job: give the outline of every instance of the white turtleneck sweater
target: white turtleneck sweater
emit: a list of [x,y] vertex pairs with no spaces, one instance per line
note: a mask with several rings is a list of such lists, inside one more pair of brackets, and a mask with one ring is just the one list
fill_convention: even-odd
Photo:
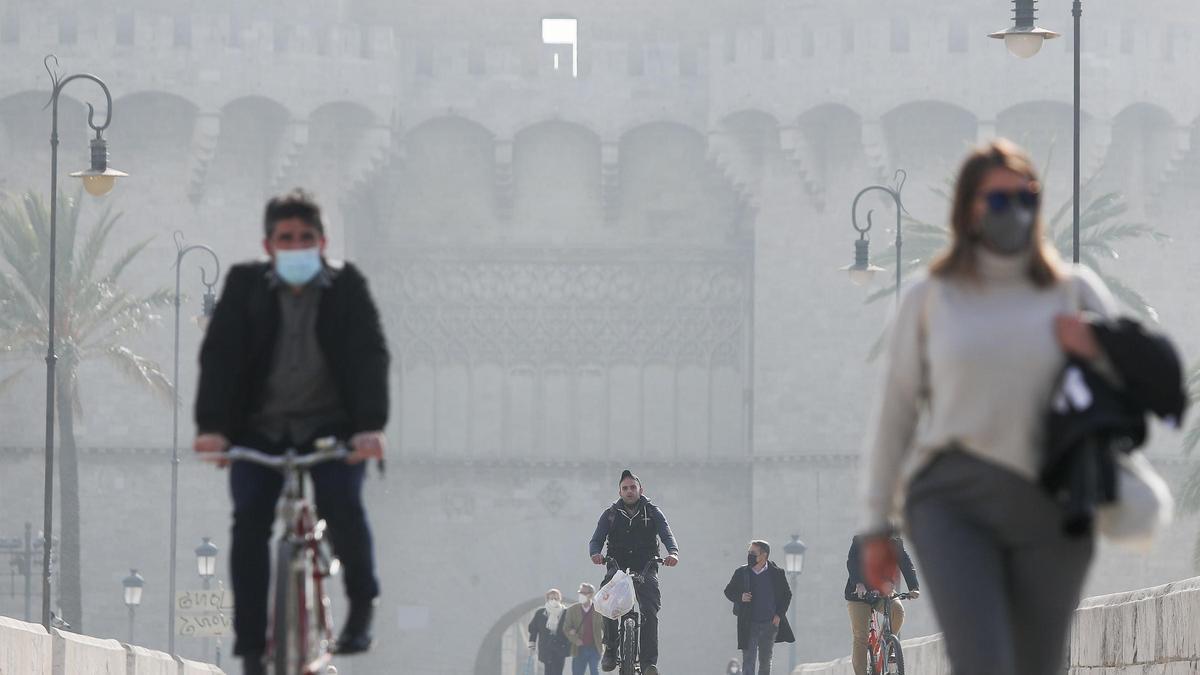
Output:
[[1066,358],[1055,337],[1054,317],[1081,309],[1105,316],[1116,314],[1116,304],[1106,287],[1093,272],[1081,266],[1065,269],[1061,283],[1042,290],[1026,277],[1027,257],[1003,257],[980,250],[978,281],[925,277],[909,286],[893,315],[886,354],[883,384],[869,428],[863,484],[866,531],[877,530],[893,523],[900,487],[941,451],[952,445],[1032,480],[1036,480],[1045,415],[1053,389]]

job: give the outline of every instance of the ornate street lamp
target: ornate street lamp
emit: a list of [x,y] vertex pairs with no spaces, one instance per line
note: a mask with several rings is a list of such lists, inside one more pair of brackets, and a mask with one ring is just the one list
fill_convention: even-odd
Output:
[[[800,539],[799,534],[793,534],[790,542],[784,546],[785,570],[788,575],[793,593],[792,608],[793,612],[792,625],[793,631],[798,630],[798,609],[799,603],[795,597],[796,583],[803,570],[804,558],[808,547]],[[795,643],[790,644],[790,654],[791,670],[795,669],[797,665]]]
[[902,244],[902,216],[906,211],[902,203],[901,195],[907,176],[905,170],[897,170],[894,176],[896,183],[895,187],[883,185],[873,185],[863,189],[855,197],[852,204],[852,226],[859,234],[859,239],[855,241],[855,262],[840,269],[849,273],[851,281],[857,285],[862,286],[869,284],[877,273],[886,270],[871,263],[869,251],[869,233],[873,226],[873,210],[868,210],[867,223],[865,227],[860,226],[857,220],[857,211],[858,205],[863,196],[872,191],[882,191],[894,201],[896,214],[896,238],[895,242],[896,262],[896,299],[900,297],[902,274],[901,258]]
[[129,616],[128,639],[129,644],[133,644],[134,638],[134,622],[135,610],[141,603],[144,584],[144,579],[136,569],[131,569],[130,575],[125,578],[122,583],[124,590],[124,602],[128,609]]
[[[216,302],[213,289],[220,276],[220,261],[214,250],[202,244],[185,245],[182,233],[177,231],[175,235],[177,250],[175,265],[176,275],[174,301],[174,358],[173,381],[176,395],[173,405],[173,428],[171,466],[170,538],[169,575],[169,625],[168,650],[170,654],[175,655],[175,599],[176,589],[179,461],[178,452],[178,437],[180,401],[178,396],[180,337],[181,290],[182,263],[185,256],[192,251],[199,250],[208,254],[212,259],[215,269],[210,280],[207,270],[201,268],[201,282],[206,288],[203,307],[205,319],[209,318]],[[202,327],[206,328],[207,320]]]
[[203,537],[203,541],[201,545],[194,550],[197,557],[198,572],[203,584],[204,589],[208,591],[211,580],[215,575],[216,565],[216,559],[219,551],[218,547],[214,545],[209,537]]
[[[1073,238],[1072,258],[1075,263],[1080,262],[1081,132],[1081,32],[1082,0],[1072,0],[1072,14],[1074,22],[1073,107],[1073,128],[1074,134],[1073,157]],[[1003,39],[1011,52],[1018,57],[1029,58],[1038,52],[1044,40],[1058,38],[1060,34],[1035,26],[1037,0],[1014,0],[1015,26],[1005,30],[990,34],[989,37]]]
[[[56,286],[58,155],[58,119],[60,94],[68,83],[79,79],[90,80],[100,87],[106,99],[105,118],[103,124],[96,125],[94,107],[88,103],[88,125],[96,134],[91,143],[91,166],[87,171],[73,172],[70,176],[82,178],[86,190],[93,195],[104,195],[112,189],[116,177],[129,175],[107,166],[107,147],[101,133],[110,125],[112,117],[112,96],[106,84],[95,75],[84,73],[75,74],[64,77],[57,71],[58,61],[53,54],[44,58],[44,66],[51,79],[52,91],[48,106],[52,109],[51,148],[50,222],[48,258],[48,310],[46,409],[45,417],[44,520],[43,529],[44,545],[48,551],[53,532],[53,480],[55,399],[56,333]],[[42,602],[42,624],[48,631],[51,626],[51,581],[50,556],[43,557]]]
[[1006,46],[1012,54],[1021,58],[1029,58],[1039,52],[1045,40],[1058,38],[1061,34],[1036,26],[1036,6],[1037,0],[1014,0],[1014,22],[1012,26],[1004,30],[988,34],[991,38],[1004,40]]

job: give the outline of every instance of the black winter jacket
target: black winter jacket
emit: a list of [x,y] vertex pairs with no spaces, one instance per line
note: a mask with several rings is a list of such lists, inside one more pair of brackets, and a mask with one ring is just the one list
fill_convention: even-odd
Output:
[[528,627],[531,644],[536,643],[538,660],[544,664],[551,664],[562,665],[566,658],[570,653],[570,644],[562,631],[566,616],[565,607],[556,626],[550,628],[547,610],[543,607],[536,611]]
[[[235,445],[262,444],[248,427],[248,418],[261,407],[280,322],[278,290],[272,279],[270,261],[237,264],[229,270],[221,297],[216,306],[201,347],[199,381],[194,413],[198,433],[221,433]],[[358,432],[383,430],[389,414],[388,391],[389,355],[378,312],[368,290],[366,279],[352,264],[327,262],[322,273],[327,283],[320,298],[316,326],[318,341],[336,385],[348,422],[336,428],[320,430],[318,436],[335,435],[344,439]],[[291,439],[298,444],[306,444],[314,439]]]
[[[737,631],[738,649],[745,650],[749,642],[752,616],[751,603],[741,602],[742,593],[749,592],[751,570],[749,565],[743,565],[735,570],[724,591],[725,598],[734,603],[733,610],[737,618]],[[780,618],[780,624],[775,637],[775,643],[790,643],[795,641],[793,630],[787,617],[788,609],[794,597],[787,580],[785,571],[773,562],[768,560],[768,569],[766,573],[771,575],[774,589],[776,613]]]
[[589,543],[589,555],[601,554],[607,541],[607,555],[615,559],[620,569],[630,569],[639,573],[659,552],[659,538],[669,553],[678,553],[678,546],[665,515],[644,495],[637,504],[637,511],[631,516],[620,499],[614,502],[599,518],[592,538]]

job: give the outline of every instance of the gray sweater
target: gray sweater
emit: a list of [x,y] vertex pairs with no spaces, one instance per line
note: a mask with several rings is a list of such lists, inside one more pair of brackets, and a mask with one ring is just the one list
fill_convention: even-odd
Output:
[[865,448],[865,469],[863,473],[864,531],[876,530],[894,523],[902,485],[941,451],[953,444],[980,458],[1035,481],[1044,417],[1055,381],[1066,361],[1054,333],[1054,317],[1080,309],[1111,317],[1117,312],[1114,299],[1099,278],[1085,267],[1064,268],[1063,281],[1051,288],[1038,288],[1025,276],[1026,258],[1007,258],[980,251],[980,281],[925,277],[910,285],[894,314],[888,338],[882,388],[877,399]]

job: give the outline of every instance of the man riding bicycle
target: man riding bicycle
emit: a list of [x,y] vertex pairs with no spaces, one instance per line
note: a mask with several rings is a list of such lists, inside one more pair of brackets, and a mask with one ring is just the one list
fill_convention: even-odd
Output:
[[898,599],[885,600],[899,581],[899,576],[903,576],[910,595],[914,599],[920,596],[919,584],[914,565],[899,536],[891,536],[889,540],[891,551],[890,558],[897,562],[886,575],[885,584],[892,588],[874,588],[868,583],[864,568],[866,562],[866,548],[863,535],[855,535],[852,540],[847,559],[848,578],[844,593],[847,603],[852,632],[852,662],[854,675],[866,675],[868,669],[867,656],[867,645],[872,612],[876,610],[882,611],[884,601],[890,603],[892,633],[899,635],[904,619],[904,607]]
[[[607,584],[619,569],[637,572],[646,569],[645,581],[634,585],[641,616],[640,643],[640,659],[643,675],[657,675],[658,639],[658,612],[661,606],[661,596],[657,574],[657,565],[651,563],[659,554],[659,539],[666,548],[668,555],[663,564],[671,568],[679,563],[679,550],[667,520],[662,511],[645,497],[640,479],[628,469],[622,473],[619,483],[619,498],[600,517],[588,548],[593,562],[598,565],[606,564],[603,552],[607,541],[607,555],[614,561],[602,583]],[[602,671],[609,672],[616,668],[618,626],[615,620],[605,618],[603,632],[605,649],[601,665]]]
[[[319,205],[300,190],[269,200],[264,215],[264,247],[270,260],[236,265],[230,270],[201,347],[199,383],[195,406],[196,451],[211,457],[235,445],[279,455],[289,448],[310,452],[315,439],[334,436],[351,446],[348,461],[320,463],[310,469],[318,514],[328,525],[328,534],[344,570],[349,607],[347,621],[334,649],[341,654],[364,652],[371,647],[371,622],[379,587],[375,576],[372,539],[361,497],[366,459],[382,458],[387,417],[389,356],[379,317],[362,274],[352,265],[324,259],[326,243]],[[235,653],[243,658],[245,675],[264,674],[270,558],[268,546],[284,476],[267,467],[236,461],[229,470],[233,504],[231,574],[234,597]]]

